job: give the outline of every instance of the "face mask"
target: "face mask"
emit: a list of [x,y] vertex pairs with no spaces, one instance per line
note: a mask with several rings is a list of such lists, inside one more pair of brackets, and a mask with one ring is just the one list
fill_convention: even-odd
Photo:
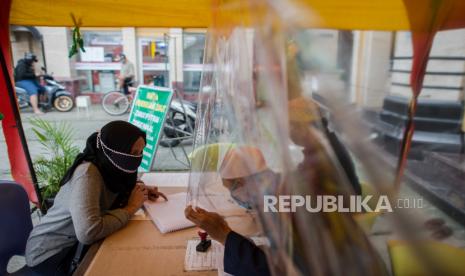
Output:
[[113,166],[122,171],[126,173],[133,173],[137,172],[137,168],[140,166],[142,159],[142,155],[133,155],[117,151],[110,148],[104,144],[101,138],[99,133],[97,137],[97,148],[100,148],[100,144],[103,153]]
[[230,190],[231,196],[240,206],[246,209],[252,209],[252,205],[251,204],[248,200],[249,198],[247,194],[246,189],[243,187],[238,187],[238,185],[237,180],[235,180]]

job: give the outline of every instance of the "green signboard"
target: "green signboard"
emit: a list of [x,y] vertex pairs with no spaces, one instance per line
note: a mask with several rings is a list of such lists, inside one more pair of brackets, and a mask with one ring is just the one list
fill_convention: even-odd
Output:
[[133,103],[129,118],[129,122],[133,124],[146,132],[146,146],[143,152],[143,157],[142,162],[139,168],[139,172],[146,172],[150,171],[157,149],[159,140],[161,136],[166,116],[170,105],[173,92],[172,90],[164,87],[146,86],[139,86],[135,97]]

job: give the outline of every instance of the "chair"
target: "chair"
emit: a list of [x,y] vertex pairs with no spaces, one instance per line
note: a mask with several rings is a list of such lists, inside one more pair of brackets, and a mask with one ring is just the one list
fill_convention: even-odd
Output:
[[371,212],[369,213],[362,213],[354,214],[353,217],[354,219],[361,228],[366,234],[370,234],[370,233],[377,218],[379,217],[380,213],[378,212]]
[[373,210],[376,209],[376,206],[379,199],[380,194],[379,193],[376,189],[376,188],[369,184],[364,182],[360,182],[361,190],[362,194],[362,198],[364,198],[368,196],[372,196],[371,200],[370,201],[369,200],[367,205]]
[[[366,213],[362,213],[354,214],[353,217],[354,219],[363,230],[365,233],[369,234],[376,220],[381,214],[380,212],[368,212]],[[368,206],[373,210],[377,209],[376,208],[376,203],[379,197],[379,193],[370,185],[366,183],[361,182],[362,198],[364,198],[368,196],[372,196],[372,199],[368,202]]]
[[193,171],[200,172],[207,172],[205,171],[216,172],[218,169],[218,164],[222,159],[227,152],[229,150],[235,147],[235,144],[227,143],[214,143],[212,144],[203,145],[197,148],[191,153],[190,153],[188,157],[191,162],[191,166]]
[[[23,255],[28,237],[33,227],[30,212],[30,207],[27,194],[23,187],[14,182],[10,181],[0,180],[0,275],[8,275],[6,268],[11,257],[15,255]],[[19,271],[13,274],[18,275],[31,274],[26,272],[28,268],[24,267]]]
[[86,112],[86,115],[88,118],[89,114],[89,108],[91,105],[91,100],[90,96],[77,96],[75,102],[76,100],[76,105],[78,113],[79,113],[80,109],[83,108],[84,108]]
[[[438,275],[445,275],[449,276],[456,275],[465,275],[465,250],[440,242],[431,240],[427,240],[418,245],[418,250],[424,253],[429,253],[428,256],[432,259],[427,261],[431,264],[432,261]],[[421,262],[417,255],[413,250],[409,243],[397,240],[388,241],[389,256],[391,260],[392,272],[393,276],[405,276],[428,275],[432,275],[430,267]]]

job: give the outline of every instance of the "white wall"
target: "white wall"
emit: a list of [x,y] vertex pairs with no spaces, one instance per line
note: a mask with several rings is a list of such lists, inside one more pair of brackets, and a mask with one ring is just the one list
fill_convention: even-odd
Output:
[[169,82],[170,80],[169,86],[171,87],[173,82],[183,82],[183,33],[181,28],[171,28],[169,31],[169,50],[168,50],[170,66],[169,71]]
[[54,76],[60,78],[67,78],[75,76],[75,71],[73,68],[72,64],[74,61],[74,57],[71,59],[68,58],[69,42],[69,36],[68,31],[66,27],[37,27],[43,36],[47,69],[49,73],[53,73]]
[[[451,57],[465,57],[465,30],[461,29],[458,30],[444,31],[437,33],[433,45],[430,56]],[[465,72],[465,61],[461,60],[429,60],[427,67],[427,72]],[[465,85],[465,80],[464,76],[439,75],[425,75],[424,81],[424,85],[437,86],[462,87]],[[423,89],[419,98],[428,98],[440,100],[450,100],[452,101],[463,100],[465,91],[437,89]],[[412,56],[412,52],[411,32],[398,32],[396,36],[395,52],[395,56]],[[412,59],[405,59],[403,60],[394,60],[393,69],[406,70],[411,71]],[[392,85],[391,90],[392,94],[399,95],[405,97],[411,97],[412,93],[410,87],[403,87]],[[409,83],[410,74],[406,73],[400,73],[392,72],[392,81],[400,83]]]
[[353,61],[351,81],[351,100],[361,106],[366,108],[375,109],[381,108],[384,98],[389,92],[389,87],[390,81],[389,77],[390,59],[392,40],[392,32],[355,31],[354,36]]
[[122,28],[122,35],[123,51],[129,61],[130,61],[134,64],[135,74],[136,80],[140,82],[141,79],[139,75],[140,75],[140,70],[137,69],[140,67],[137,50],[138,52],[137,44],[136,31],[134,27],[125,27],[127,28]]

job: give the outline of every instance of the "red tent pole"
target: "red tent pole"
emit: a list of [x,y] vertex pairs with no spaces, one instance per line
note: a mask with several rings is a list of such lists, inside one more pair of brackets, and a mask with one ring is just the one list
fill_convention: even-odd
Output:
[[1,4],[0,15],[0,107],[0,111],[4,116],[2,123],[3,130],[7,146],[11,172],[13,179],[24,187],[28,194],[30,201],[39,205],[42,212],[45,211],[42,205],[42,201],[38,185],[28,147],[22,126],[21,119],[17,103],[12,74],[11,54],[9,36],[9,13],[11,5],[11,0],[3,0]]

